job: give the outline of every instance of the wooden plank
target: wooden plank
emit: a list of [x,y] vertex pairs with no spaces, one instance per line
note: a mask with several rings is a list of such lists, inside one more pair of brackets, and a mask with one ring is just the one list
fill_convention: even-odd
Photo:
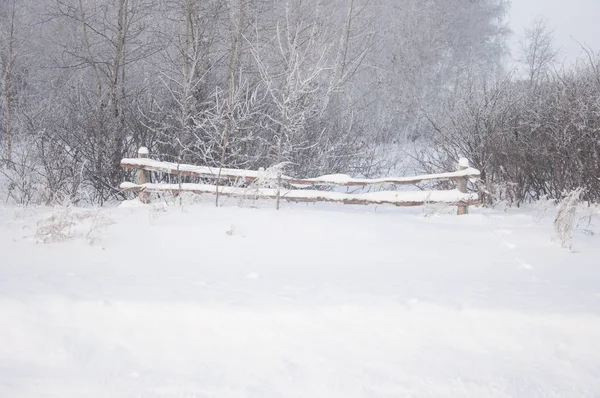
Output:
[[[121,166],[125,168],[139,169],[181,176],[205,178],[212,178],[216,179],[219,175],[219,168],[215,168],[204,166],[197,166],[184,164],[180,164],[168,162],[162,162],[150,159],[130,159],[126,158],[121,160]],[[222,168],[220,178],[232,180],[244,180],[248,182],[254,181],[259,175],[259,171],[254,171]]]
[[[470,204],[476,204],[477,200],[472,195],[462,194],[455,190],[451,191],[437,191],[395,192],[391,191],[362,194],[350,194],[334,192],[295,190],[290,190],[281,192],[281,199],[291,202],[326,202],[347,204],[372,205],[419,206],[428,203],[444,203],[449,205]],[[182,192],[189,192],[199,194],[216,194],[217,187],[213,185],[193,184],[145,184],[141,185],[126,182],[120,185],[122,190],[134,192],[164,192],[174,194],[178,194]],[[277,189],[258,189],[229,187],[223,186],[219,188],[219,195],[231,197],[239,197],[263,199],[277,199]]]
[[[295,178],[283,175],[281,177],[281,181],[289,186],[335,186],[356,187],[389,184],[394,185],[412,185],[428,181],[461,180],[468,178],[479,178],[480,173],[477,169],[467,168],[466,169],[454,172],[406,177],[390,177],[374,179],[351,178],[345,175],[333,175],[307,179]],[[277,176],[267,177],[263,171],[221,168],[219,175],[219,168],[162,162],[149,159],[123,159],[121,163],[122,167],[140,169],[177,175],[204,178],[217,178],[220,174],[220,178],[230,180],[240,180],[250,183],[259,178],[276,181]]]

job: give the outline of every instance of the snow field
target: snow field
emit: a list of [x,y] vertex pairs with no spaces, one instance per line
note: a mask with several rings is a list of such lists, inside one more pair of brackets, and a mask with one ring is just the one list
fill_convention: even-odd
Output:
[[232,199],[222,209],[207,204],[169,208],[72,209],[71,214],[95,212],[95,216],[78,216],[64,242],[36,243],[37,222],[63,210],[0,208],[0,239],[3,256],[0,267],[0,397],[420,397],[595,397],[600,395],[600,250],[597,237],[577,230],[572,253],[552,241],[551,214],[536,224],[527,211],[474,210],[466,218],[442,213],[428,216],[426,208],[410,209],[327,206],[290,206],[277,212],[270,208],[236,208]]

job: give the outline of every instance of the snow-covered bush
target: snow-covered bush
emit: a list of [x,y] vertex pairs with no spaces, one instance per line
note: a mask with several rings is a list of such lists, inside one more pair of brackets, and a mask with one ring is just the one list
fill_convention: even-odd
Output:
[[582,188],[578,188],[565,195],[564,199],[559,202],[557,208],[557,213],[554,225],[557,239],[560,241],[562,246],[566,248],[571,248],[572,237],[581,196],[584,191]]
[[600,205],[587,203],[581,205],[579,214],[574,229],[582,232],[589,235],[594,235],[598,233],[597,229],[598,222],[600,218]]
[[37,222],[37,229],[35,234],[35,238],[38,243],[54,243],[68,240],[74,236],[74,229],[75,223],[71,212],[68,208],[66,211],[53,213],[50,217],[45,218]]
[[547,213],[550,208],[556,204],[556,201],[548,198],[547,196],[542,196],[538,201],[534,202],[533,207],[532,216],[533,220],[536,224],[540,222],[544,217]]
[[100,238],[100,232],[115,222],[98,211],[91,211],[75,212],[70,207],[63,210],[55,211],[49,216],[38,221],[35,236],[36,242],[45,244],[62,242],[74,239],[81,238],[85,239],[87,243],[92,244],[96,243]]
[[253,181],[248,187],[245,195],[239,198],[238,203],[238,207],[249,207],[254,208],[258,207],[258,200],[260,196],[260,190],[265,188],[276,189],[274,190],[281,189],[278,182],[278,177],[283,174],[284,169],[290,162],[284,162],[277,164],[270,167],[265,170],[261,168],[259,174],[258,178]]

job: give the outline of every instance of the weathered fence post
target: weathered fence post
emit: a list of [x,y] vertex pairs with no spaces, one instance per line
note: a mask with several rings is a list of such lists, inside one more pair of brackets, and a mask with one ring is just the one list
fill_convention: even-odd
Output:
[[[137,184],[142,185],[151,182],[150,176],[150,172],[143,169],[139,168],[137,172]],[[143,203],[150,203],[149,197],[149,193],[142,189],[139,192],[138,196],[139,200]],[[142,159],[143,158],[149,158],[149,152],[148,148],[144,147],[140,147],[138,151],[138,158]]]
[[[457,184],[457,188],[459,192],[463,193],[467,193],[467,181],[469,180],[466,177],[458,179]],[[468,207],[467,203],[462,202],[458,204],[457,215],[464,215],[468,214]],[[465,170],[469,168],[469,160],[464,158],[459,159],[459,164],[458,171]]]

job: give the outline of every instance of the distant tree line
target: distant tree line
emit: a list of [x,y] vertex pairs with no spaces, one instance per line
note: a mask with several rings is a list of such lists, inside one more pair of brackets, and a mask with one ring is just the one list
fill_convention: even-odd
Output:
[[582,47],[582,57],[571,68],[557,67],[557,54],[552,45],[552,33],[544,21],[538,21],[527,32],[521,56],[524,66],[516,77],[514,71],[502,79],[491,81],[472,79],[472,85],[463,87],[462,92],[449,104],[445,116],[430,117],[423,134],[427,134],[426,149],[418,157],[422,165],[429,170],[447,167],[460,155],[466,155],[482,172],[482,195],[489,204],[500,199],[516,205],[541,198],[562,199],[577,188],[582,188],[581,198],[596,202],[600,199],[600,60],[590,48]]
[[[305,176],[340,172],[371,177],[389,171],[411,154],[410,146],[422,148],[415,157],[422,169],[445,169],[460,156],[468,156],[484,173],[485,189],[491,199],[512,194],[517,202],[545,195],[557,197],[572,186],[585,186],[589,196],[598,195],[597,175],[598,165],[598,63],[592,54],[586,63],[567,71],[555,72],[551,46],[523,61],[530,69],[528,76],[507,75],[504,65],[508,32],[504,18],[509,7],[506,0],[332,0],[6,0],[0,6],[1,113],[0,188],[9,200],[19,203],[101,203],[125,197],[117,186],[131,176],[118,165],[122,157],[134,156],[138,147],[149,146],[153,158],[221,167],[259,168],[287,162],[287,173]],[[543,50],[547,36],[540,32],[536,46]]]

